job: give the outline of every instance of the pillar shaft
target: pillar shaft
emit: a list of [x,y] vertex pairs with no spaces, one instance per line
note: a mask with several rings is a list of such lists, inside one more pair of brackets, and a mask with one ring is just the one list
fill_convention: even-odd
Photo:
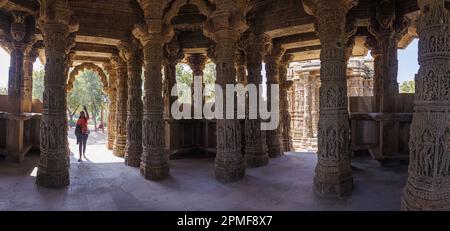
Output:
[[[281,58],[285,51],[282,49],[274,48],[269,55],[265,56],[265,64],[267,83],[267,99],[268,107],[271,111],[270,107],[272,98],[271,84],[280,84],[279,73],[279,63]],[[276,129],[266,131],[266,141],[268,149],[268,153],[270,158],[275,158],[283,155],[283,151],[281,145],[281,130],[279,125]]]
[[302,143],[305,149],[307,149],[311,147],[310,140],[313,136],[312,105],[312,86],[311,77],[308,72],[308,74],[303,77],[304,79],[302,80],[304,84],[304,99],[303,97],[304,102],[303,121],[304,119],[303,130]]
[[443,41],[450,36],[450,15],[444,4],[444,0],[419,0],[418,3],[421,10],[418,23],[419,47],[419,60],[420,68],[415,78],[416,88],[413,119],[411,127],[409,147],[410,151],[409,173],[407,183],[404,189],[402,201],[402,210],[450,210],[450,132],[449,120],[450,116],[450,81],[449,77],[450,69],[450,56],[449,47],[444,45]]
[[[261,122],[260,118],[254,119],[250,119],[247,115],[245,122],[245,144],[244,155],[247,167],[258,167],[267,165],[269,161],[268,149],[266,142],[266,132],[261,129]],[[261,76],[263,56],[267,52],[266,47],[270,40],[265,34],[255,35],[250,33],[247,39],[248,46],[247,53],[247,84],[252,84],[256,86],[257,90],[257,97],[258,109],[260,104],[259,100],[262,93],[259,90],[259,85],[262,84],[262,74]],[[247,101],[246,107],[250,106]]]
[[113,64],[117,74],[116,99],[117,104],[116,111],[116,134],[115,138],[113,154],[119,157],[124,157],[127,138],[127,112],[128,90],[128,83],[127,85],[128,75],[127,64],[122,58],[118,56],[112,57]]
[[349,121],[347,96],[346,59],[346,46],[347,42],[346,19],[346,14],[358,1],[339,0],[335,1],[321,0],[317,0],[310,4],[304,4],[308,12],[314,15],[317,21],[317,29],[322,48],[320,57],[321,63],[320,76],[321,80],[320,97],[320,112],[318,134],[318,162],[315,170],[314,185],[315,190],[318,195],[326,197],[341,197],[351,194],[353,186],[353,180],[351,171],[349,145]]
[[[39,25],[44,41],[46,58],[45,71],[43,101],[43,110],[40,128],[40,145],[41,151],[37,174],[36,183],[41,186],[48,187],[61,187],[69,185],[69,154],[67,134],[68,125],[66,112],[67,107],[66,96],[67,66],[68,52],[74,43],[74,37],[69,37],[70,33],[78,29],[70,26],[70,17],[72,13],[67,7],[67,1],[42,1],[41,5]],[[53,14],[47,14],[47,12],[53,12]]]
[[25,45],[21,43],[14,43],[11,50],[10,59],[9,77],[8,84],[8,111],[11,113],[19,113],[23,112],[23,103],[22,98],[24,94],[23,90],[24,78],[23,72],[24,54]]
[[279,66],[280,84],[280,117],[281,139],[282,151],[287,152],[292,150],[292,140],[290,135],[291,131],[291,118],[289,110],[288,93],[288,87],[289,85],[287,81],[287,73],[289,65],[293,58],[293,55],[285,54],[282,58]]
[[32,110],[32,97],[33,75],[33,65],[38,55],[36,50],[32,48],[30,48],[26,50],[24,59],[23,74],[24,81],[23,82],[23,95],[22,100],[23,102],[22,107],[22,111],[25,112],[31,112]]
[[142,146],[142,128],[143,112],[142,91],[142,77],[141,79],[143,61],[142,52],[138,46],[137,41],[132,40],[131,42],[120,41],[119,45],[121,56],[127,63],[128,76],[127,81],[128,89],[127,108],[126,131],[125,163],[126,165],[134,167],[139,167],[143,149]]
[[110,151],[114,149],[114,144],[116,132],[116,117],[117,99],[116,95],[117,87],[117,73],[115,69],[111,63],[107,63],[103,65],[105,69],[108,73],[108,97],[109,101],[108,106],[108,121],[107,125],[108,133],[108,138],[107,147]]
[[176,83],[176,66],[180,60],[176,59],[168,58],[167,59],[164,66],[165,79],[164,86],[164,110],[165,118],[171,118],[171,107],[173,103],[177,100],[177,96],[172,96],[171,93],[172,89]]
[[[241,22],[237,16],[232,14],[230,10],[234,7],[231,1],[220,1],[217,5],[209,20],[206,24],[206,28],[216,44],[215,49],[214,61],[216,64],[216,69],[217,77],[216,84],[225,89],[226,84],[236,84],[236,70],[235,65],[237,49],[237,42],[240,36],[240,32],[248,28],[242,20]],[[216,125],[217,133],[217,151],[215,161],[215,175],[217,180],[223,182],[230,182],[238,180],[244,177],[245,173],[245,165],[241,150],[241,130],[239,121],[237,119],[217,119]],[[234,112],[226,111],[225,106],[227,101],[232,96],[224,97],[223,113],[225,118],[225,112],[234,114]],[[216,95],[216,103],[218,98],[223,96]]]
[[140,169],[141,173],[146,179],[153,180],[161,180],[169,177],[169,156],[166,148],[165,135],[165,129],[163,101],[162,96],[163,87],[162,86],[162,75],[161,71],[163,59],[163,45],[168,38],[161,32],[161,28],[155,25],[162,25],[162,21],[155,19],[154,23],[149,25],[140,24],[136,25],[133,31],[134,36],[139,39],[143,47],[144,63],[144,102],[142,134],[143,151],[141,159]]

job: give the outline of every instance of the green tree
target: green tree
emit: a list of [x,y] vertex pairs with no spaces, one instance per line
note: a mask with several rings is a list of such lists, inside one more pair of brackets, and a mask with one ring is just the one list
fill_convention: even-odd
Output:
[[187,86],[191,86],[193,82],[193,79],[192,72],[187,64],[178,64],[176,67],[176,79],[178,87],[178,98],[179,96],[181,102],[186,103],[190,103],[189,89],[185,89],[181,87],[181,84],[186,84]]
[[413,80],[409,80],[411,81],[406,81],[402,82],[402,84],[400,86],[400,93],[415,93],[415,81]]
[[43,99],[44,85],[44,81],[45,71],[42,69],[38,71],[33,71],[33,75],[32,98],[35,99],[39,99],[42,103]]
[[86,105],[89,112],[95,128],[97,128],[97,122],[99,119],[102,120],[102,113],[107,105],[107,97],[103,90],[103,86],[101,82],[99,77],[94,72],[90,71],[84,71],[81,75],[77,76],[76,80],[74,82],[72,91],[68,94],[67,99],[68,110],[69,110],[70,121],[74,124],[73,116],[78,113],[82,110],[82,106]]
[[[211,63],[206,64],[204,72],[204,84],[209,85],[207,84],[215,84],[216,80],[216,66],[214,63],[210,62]],[[206,101],[209,101],[214,100],[215,96],[215,91],[214,87],[206,86],[204,92],[209,96],[206,96]]]

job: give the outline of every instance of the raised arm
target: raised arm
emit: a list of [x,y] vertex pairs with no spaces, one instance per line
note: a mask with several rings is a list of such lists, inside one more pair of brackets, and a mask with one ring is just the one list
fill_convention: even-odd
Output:
[[87,108],[88,107],[84,106],[84,110],[86,114],[86,118],[89,119],[90,118],[89,114],[87,110]]

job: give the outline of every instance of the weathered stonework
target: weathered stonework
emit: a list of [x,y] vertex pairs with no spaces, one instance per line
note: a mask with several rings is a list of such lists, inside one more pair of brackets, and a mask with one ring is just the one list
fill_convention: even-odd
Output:
[[[245,142],[244,155],[247,168],[248,167],[258,167],[267,165],[269,161],[268,151],[266,143],[266,132],[261,130],[261,122],[260,118],[254,119],[250,119],[247,115],[245,122]],[[267,53],[270,46],[270,38],[263,34],[256,35],[253,33],[246,33],[244,39],[245,46],[242,48],[245,50],[247,59],[246,61],[247,69],[247,73],[246,83],[258,86],[262,83],[262,74],[261,76],[263,56]],[[263,93],[258,91],[257,99],[259,102],[259,95]],[[246,110],[248,111],[248,102]]]
[[108,109],[109,113],[108,114],[108,138],[107,147],[110,151],[114,149],[114,145],[116,132],[116,119],[117,99],[116,95],[117,87],[117,73],[115,69],[112,65],[111,63],[106,63],[103,65],[108,75],[108,100],[109,98]]
[[325,197],[338,197],[347,196],[351,194],[353,186],[353,181],[350,164],[349,141],[349,118],[347,109],[348,105],[347,94],[345,46],[341,46],[347,43],[346,16],[347,12],[358,3],[358,1],[344,0],[333,1],[317,0],[312,0],[308,1],[303,1],[306,11],[315,16],[317,21],[316,28],[318,36],[321,42],[321,65],[320,76],[321,80],[320,97],[320,115],[318,133],[318,161],[315,172],[314,183],[315,192],[319,195]]
[[[241,32],[247,29],[247,25],[242,20],[242,16],[238,10],[234,6],[232,1],[218,1],[216,7],[216,11],[213,12],[208,22],[203,25],[206,32],[216,43],[215,50],[214,61],[216,65],[217,78],[216,83],[224,89],[226,84],[232,84],[236,83],[236,72],[235,65],[237,49],[237,43]],[[217,150],[215,162],[215,173],[216,179],[222,182],[230,182],[238,180],[244,177],[245,173],[245,166],[243,157],[241,153],[241,130],[239,121],[236,119],[218,119],[216,127],[217,131]],[[226,105],[225,99],[223,104]]]
[[[271,95],[272,95],[270,87],[271,84],[279,84],[280,81],[279,76],[279,65],[281,58],[284,54],[285,50],[281,48],[272,48],[269,54],[265,56],[265,64],[267,83],[268,88],[267,89],[267,101],[269,110],[270,110],[271,100]],[[268,153],[270,158],[276,158],[282,156],[283,152],[280,140],[281,140],[281,130],[279,125],[276,129],[272,130],[266,131],[266,140],[268,149]]]
[[111,59],[112,62],[117,74],[116,99],[117,103],[116,112],[116,133],[114,145],[113,154],[119,157],[124,157],[127,138],[127,112],[128,90],[128,83],[127,85],[128,76],[127,63],[119,56],[113,56]]
[[139,47],[138,41],[134,40],[130,41],[121,41],[118,46],[119,48],[121,57],[127,62],[128,72],[128,97],[127,110],[126,133],[127,137],[125,151],[125,164],[134,167],[139,167],[140,165],[142,150],[142,128],[143,112],[142,91],[142,79],[141,79],[143,59],[142,52]]
[[282,152],[288,152],[292,150],[292,146],[291,127],[291,117],[289,109],[288,97],[288,92],[290,85],[287,79],[287,73],[289,65],[293,59],[293,55],[285,54],[282,58],[280,62],[279,68],[280,90],[280,120],[281,138]]
[[43,99],[43,111],[40,128],[41,130],[40,137],[41,151],[36,180],[36,184],[46,187],[63,187],[69,185],[69,152],[67,134],[68,124],[66,110],[67,105],[66,98],[67,64],[68,54],[74,43],[74,37],[69,37],[71,33],[78,30],[78,26],[71,19],[72,12],[67,8],[67,1],[59,0],[42,0],[39,15],[39,27],[43,34],[46,51],[45,77]]
[[410,140],[409,144],[410,150],[409,175],[404,191],[402,201],[402,210],[450,210],[450,128],[449,124],[450,114],[450,80],[449,76],[450,58],[449,46],[443,42],[450,36],[450,15],[444,4],[444,0],[418,0],[421,11],[418,24],[419,44],[419,60],[420,68],[416,77],[416,91],[414,105],[414,114],[410,132]]
[[139,2],[144,12],[146,24],[137,24],[133,30],[133,34],[141,43],[143,47],[144,61],[144,109],[142,133],[143,146],[143,150],[140,167],[141,173],[146,179],[153,180],[163,180],[169,176],[168,152],[165,145],[165,133],[163,113],[162,86],[162,75],[161,70],[163,62],[163,44],[171,39],[171,31],[166,28],[162,20],[163,1],[153,1],[143,0]]

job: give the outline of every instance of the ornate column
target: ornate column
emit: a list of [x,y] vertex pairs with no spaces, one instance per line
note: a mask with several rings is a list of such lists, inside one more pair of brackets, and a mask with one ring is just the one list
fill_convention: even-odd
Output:
[[11,50],[10,55],[10,63],[8,85],[8,111],[11,113],[18,113],[22,112],[23,107],[23,103],[21,99],[24,93],[23,90],[23,86],[24,78],[23,74],[24,52],[26,44],[21,41],[25,38],[26,33],[26,29],[25,20],[26,15],[20,12],[13,12],[12,22],[11,27],[11,36],[12,38],[9,46]]
[[370,47],[374,50],[373,54],[375,55],[375,87],[374,87],[377,104],[375,104],[377,112],[397,112],[397,100],[399,92],[399,88],[397,80],[398,67],[397,52],[398,41],[407,30],[409,22],[405,17],[400,17],[396,15],[395,4],[395,0],[386,0],[378,3],[376,17],[370,24],[368,28],[369,32],[373,35],[376,41],[369,42]]
[[[204,88],[203,73],[204,75],[203,70],[205,69],[205,65],[207,60],[207,56],[200,54],[191,54],[187,59],[188,64],[193,73],[192,90],[192,100],[194,100],[194,96],[195,92],[194,87],[194,77],[197,76],[201,76],[202,78],[202,93]],[[202,104],[200,105],[203,105],[204,98],[202,94],[201,99],[202,97]],[[192,104],[193,108],[196,106],[193,101]]]
[[127,64],[120,56],[116,55],[111,58],[111,62],[112,62],[117,74],[116,99],[117,103],[116,110],[116,134],[114,144],[113,155],[120,157],[124,157],[127,138],[127,111],[128,91],[128,87],[127,83],[128,75]]
[[[235,62],[237,50],[237,43],[241,32],[247,29],[247,25],[243,22],[243,18],[235,7],[232,1],[218,1],[216,4],[216,9],[210,17],[210,20],[205,23],[204,28],[207,34],[216,42],[215,53],[215,58],[217,77],[216,83],[224,89],[226,84],[236,84],[236,73]],[[243,157],[241,153],[241,130],[239,121],[236,119],[225,119],[226,110],[224,105],[223,109],[224,115],[224,119],[217,119],[217,150],[215,162],[215,175],[217,180],[223,182],[229,182],[238,180],[244,177],[245,173],[245,165]],[[216,95],[216,99],[223,96]],[[226,106],[226,97],[223,101]],[[235,112],[226,112],[230,114]]]
[[291,118],[289,110],[288,96],[288,92],[289,84],[287,80],[287,72],[290,64],[293,60],[294,56],[290,54],[285,54],[282,58],[280,62],[279,68],[280,84],[280,117],[281,139],[282,150],[284,153],[292,150],[291,140],[292,141],[290,134],[291,128]]
[[311,148],[310,139],[313,135],[312,111],[312,84],[311,77],[309,71],[302,76],[302,78],[304,89],[304,99],[303,97],[304,103],[303,119],[304,121],[303,125],[303,129],[302,144],[304,149],[306,149]]
[[106,63],[103,65],[105,69],[108,73],[109,74],[108,79],[108,96],[109,100],[108,109],[108,138],[107,147],[110,151],[114,149],[114,145],[116,132],[116,116],[117,110],[116,112],[117,106],[117,74],[116,70],[111,63]]
[[312,118],[313,138],[315,139],[312,145],[316,146],[313,148],[317,148],[317,142],[318,128],[319,114],[319,110],[320,82],[320,77],[316,76],[315,76],[313,80],[312,87],[312,109],[311,114]]
[[142,77],[141,79],[143,61],[142,52],[139,47],[138,41],[134,39],[130,41],[121,41],[118,45],[121,57],[126,61],[128,70],[128,78],[127,82],[128,88],[126,130],[125,162],[125,165],[133,167],[139,167],[142,151],[142,127],[143,113],[142,92]]
[[236,69],[237,83],[240,84],[247,85],[248,82],[247,77],[247,63],[246,56],[243,52],[239,52],[239,53],[236,59]]
[[164,118],[171,118],[171,105],[177,100],[177,96],[171,96],[171,91],[173,87],[176,83],[176,66],[184,57],[183,51],[179,48],[179,44],[176,35],[170,43],[166,44],[165,48],[164,71],[165,76],[164,89]]
[[304,0],[303,3],[307,12],[315,17],[317,21],[316,28],[318,36],[321,42],[321,65],[320,76],[321,80],[320,97],[320,112],[318,134],[318,161],[315,172],[314,185],[315,190],[318,195],[326,197],[341,197],[351,194],[353,186],[353,181],[350,164],[349,139],[349,123],[347,91],[346,64],[345,50],[347,42],[346,19],[347,12],[359,2],[355,0],[338,0],[334,1],[322,0]]
[[38,53],[36,49],[35,49],[31,46],[29,46],[25,51],[24,63],[23,70],[23,75],[24,79],[23,84],[23,100],[22,98],[23,103],[23,107],[22,111],[25,112],[31,112],[32,110],[32,97],[33,75],[33,65],[38,55]]
[[[270,84],[279,84],[280,80],[279,79],[279,63],[281,58],[284,54],[285,50],[281,48],[273,48],[269,55],[265,55],[265,64],[267,83],[267,101],[269,108],[271,104],[271,97]],[[280,157],[283,153],[280,141],[281,140],[280,125],[274,130],[266,131],[266,140],[268,149],[269,157],[272,158]]]
[[419,47],[419,60],[420,68],[415,78],[416,84],[414,115],[411,127],[409,147],[410,151],[409,173],[407,182],[403,192],[402,205],[402,210],[441,210],[446,211],[450,210],[450,101],[450,80],[449,76],[450,70],[450,55],[449,44],[445,45],[444,40],[450,36],[450,15],[444,4],[444,0],[417,0],[420,8],[420,14],[418,23]]
[[46,187],[63,187],[69,185],[69,152],[67,134],[68,125],[67,118],[66,86],[67,78],[67,66],[68,53],[75,43],[75,36],[70,34],[78,30],[78,25],[71,21],[72,11],[68,9],[67,1],[61,0],[40,0],[40,4],[39,21],[38,25],[43,35],[46,57],[43,100],[43,111],[40,128],[40,139],[41,151],[36,180],[36,184]]
[[133,30],[134,36],[139,39],[143,47],[145,72],[144,70],[144,112],[142,132],[143,132],[143,150],[140,167],[141,174],[147,179],[152,180],[162,180],[169,176],[168,152],[165,145],[165,129],[163,113],[162,84],[162,75],[161,71],[164,51],[163,46],[171,37],[170,30],[164,24],[162,18],[163,7],[165,6],[165,2],[157,1],[142,0],[139,2],[144,12],[146,24],[137,24]]
[[[246,53],[247,73],[247,84],[253,84],[257,87],[258,93],[257,99],[258,107],[259,109],[259,95],[263,94],[259,90],[259,85],[262,84],[262,76],[261,74],[263,57],[270,47],[270,38],[264,34],[256,34],[249,32],[244,35],[244,39],[246,44],[244,48]],[[245,144],[244,155],[247,167],[258,167],[267,165],[269,161],[268,149],[266,143],[266,132],[261,130],[261,119],[250,119],[247,115],[245,122]],[[245,106],[249,107],[248,102]]]
[[302,141],[304,121],[302,121],[303,117],[303,109],[304,111],[303,103],[305,103],[301,100],[303,97],[303,86],[299,79],[295,79],[293,83],[293,90],[294,88],[293,97],[293,111],[292,115],[293,125],[293,133],[292,137],[293,147],[294,150],[300,150]]

